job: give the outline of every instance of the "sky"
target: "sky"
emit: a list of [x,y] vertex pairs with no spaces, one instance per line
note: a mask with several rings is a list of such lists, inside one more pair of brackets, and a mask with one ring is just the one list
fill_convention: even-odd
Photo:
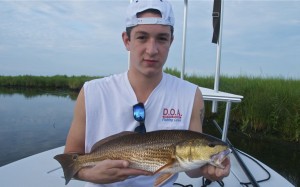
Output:
[[[61,75],[75,75],[104,76],[123,72],[128,69],[128,54],[122,42],[121,35],[125,28],[125,13],[129,0],[17,0],[0,0],[0,75],[40,75],[44,76]],[[225,0],[224,5],[220,75],[235,76],[285,77],[284,78],[300,79],[300,0]],[[209,76],[214,76],[216,67],[217,45],[211,42],[213,30],[212,25],[212,16],[213,0],[188,0],[188,8],[185,65],[185,73],[190,75]],[[175,16],[175,39],[171,47],[165,67],[181,69],[182,65],[183,28],[184,0],[171,0]]]

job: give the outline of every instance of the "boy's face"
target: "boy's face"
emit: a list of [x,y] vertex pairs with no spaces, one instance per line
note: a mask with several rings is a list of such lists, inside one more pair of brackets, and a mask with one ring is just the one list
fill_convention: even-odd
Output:
[[[165,64],[168,54],[173,38],[171,33],[170,26],[154,24],[147,25],[138,25],[132,29],[130,42],[126,34],[123,33],[123,40],[126,47],[129,52],[130,50],[130,71],[138,72],[143,74],[146,76],[154,76],[157,74],[161,74],[164,63]],[[152,13],[144,13],[139,17],[158,17],[160,16]]]

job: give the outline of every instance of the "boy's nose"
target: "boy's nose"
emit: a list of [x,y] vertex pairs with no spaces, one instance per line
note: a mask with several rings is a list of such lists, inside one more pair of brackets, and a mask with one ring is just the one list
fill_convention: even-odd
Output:
[[155,40],[154,39],[150,39],[147,44],[146,53],[147,53],[152,56],[153,55],[157,54],[158,52],[157,44]]

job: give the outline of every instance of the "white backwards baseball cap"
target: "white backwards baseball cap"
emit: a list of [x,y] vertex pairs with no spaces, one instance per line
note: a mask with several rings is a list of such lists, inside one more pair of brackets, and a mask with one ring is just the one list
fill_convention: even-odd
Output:
[[[154,24],[167,25],[174,26],[175,21],[171,4],[166,0],[133,0],[129,5],[127,9],[126,20],[126,27],[130,27],[135,26],[141,24]],[[159,10],[162,16],[161,18],[153,17],[154,18],[149,17],[145,18],[139,18],[138,19],[137,14],[146,10],[149,9],[154,9]]]

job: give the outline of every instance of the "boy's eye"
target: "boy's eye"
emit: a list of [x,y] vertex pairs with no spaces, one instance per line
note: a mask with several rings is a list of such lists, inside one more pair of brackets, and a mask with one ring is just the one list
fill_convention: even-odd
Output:
[[168,41],[168,38],[166,37],[160,37],[159,40],[164,41]]
[[146,36],[138,36],[137,39],[141,40],[145,40],[146,38]]

